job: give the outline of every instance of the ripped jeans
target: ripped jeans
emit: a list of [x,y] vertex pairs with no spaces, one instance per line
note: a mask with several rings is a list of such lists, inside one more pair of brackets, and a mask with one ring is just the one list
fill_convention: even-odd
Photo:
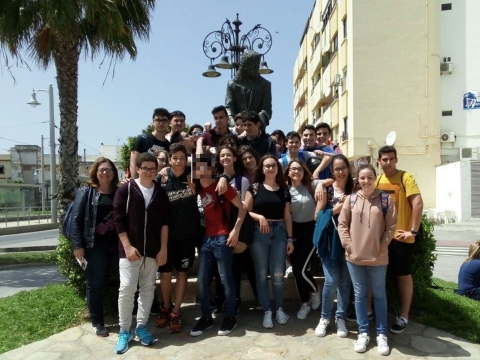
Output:
[[255,224],[254,231],[253,241],[250,247],[256,274],[257,287],[259,299],[264,311],[271,310],[268,286],[268,277],[269,273],[272,283],[275,306],[275,310],[283,306],[284,284],[284,279],[286,255],[287,236],[284,221],[269,221],[270,233],[266,234],[261,234],[258,222]]

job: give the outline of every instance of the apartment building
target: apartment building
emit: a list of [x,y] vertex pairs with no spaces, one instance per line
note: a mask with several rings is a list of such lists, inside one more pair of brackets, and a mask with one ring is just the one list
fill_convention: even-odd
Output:
[[345,155],[352,161],[362,158],[375,164],[378,150],[386,141],[387,134],[396,134],[394,144],[397,149],[399,158],[398,167],[414,174],[421,188],[426,208],[435,207],[436,195],[435,169],[440,163],[440,5],[439,0],[316,0],[308,18],[293,71],[294,97],[294,126],[297,130],[306,124],[328,123],[332,128],[332,139],[340,144]]
[[473,218],[480,218],[480,69],[478,65],[480,57],[480,38],[476,35],[480,30],[480,2],[476,0],[442,0],[440,8],[440,60],[441,74],[440,79],[441,113],[440,127],[441,157],[442,165],[437,168],[437,187],[436,208],[447,212],[446,220],[455,221],[467,220]]

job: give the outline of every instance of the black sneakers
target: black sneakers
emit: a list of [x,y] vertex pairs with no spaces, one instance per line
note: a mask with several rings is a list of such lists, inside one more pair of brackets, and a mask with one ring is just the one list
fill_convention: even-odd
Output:
[[195,337],[200,335],[207,330],[213,327],[213,320],[210,316],[209,318],[201,317],[197,324],[193,328],[190,333],[191,336]]
[[390,328],[390,332],[397,334],[399,334],[403,332],[407,326],[407,323],[404,321],[402,317],[397,317],[395,322]]
[[222,336],[230,334],[236,326],[236,319],[235,317],[231,317],[225,316],[223,320],[222,324],[217,334]]

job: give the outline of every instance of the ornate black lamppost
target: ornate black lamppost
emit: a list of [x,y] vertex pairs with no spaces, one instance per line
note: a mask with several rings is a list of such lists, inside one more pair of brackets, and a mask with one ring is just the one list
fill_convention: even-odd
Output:
[[[217,77],[221,75],[215,68],[226,69],[230,69],[232,78],[234,77],[239,66],[241,57],[244,51],[249,50],[253,50],[263,56],[259,71],[260,74],[268,74],[273,73],[273,70],[269,69],[265,60],[264,55],[271,49],[272,43],[272,37],[270,32],[259,24],[258,24],[247,33],[240,37],[240,26],[243,23],[239,20],[237,12],[237,18],[231,22],[227,19],[222,25],[220,30],[213,31],[206,36],[203,42],[203,48],[204,54],[211,60],[207,70],[202,75],[206,77]],[[221,58],[218,62],[214,63],[217,58]]]

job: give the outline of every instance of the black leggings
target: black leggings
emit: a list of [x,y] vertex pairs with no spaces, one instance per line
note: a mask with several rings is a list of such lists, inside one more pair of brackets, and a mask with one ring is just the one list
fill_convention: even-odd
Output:
[[313,244],[313,235],[315,227],[315,221],[301,223],[293,222],[293,237],[297,239],[294,243],[294,251],[290,255],[290,259],[298,293],[301,301],[305,303],[310,300],[310,292],[317,292],[317,285],[312,274],[307,269],[312,257],[315,252],[315,248]]

